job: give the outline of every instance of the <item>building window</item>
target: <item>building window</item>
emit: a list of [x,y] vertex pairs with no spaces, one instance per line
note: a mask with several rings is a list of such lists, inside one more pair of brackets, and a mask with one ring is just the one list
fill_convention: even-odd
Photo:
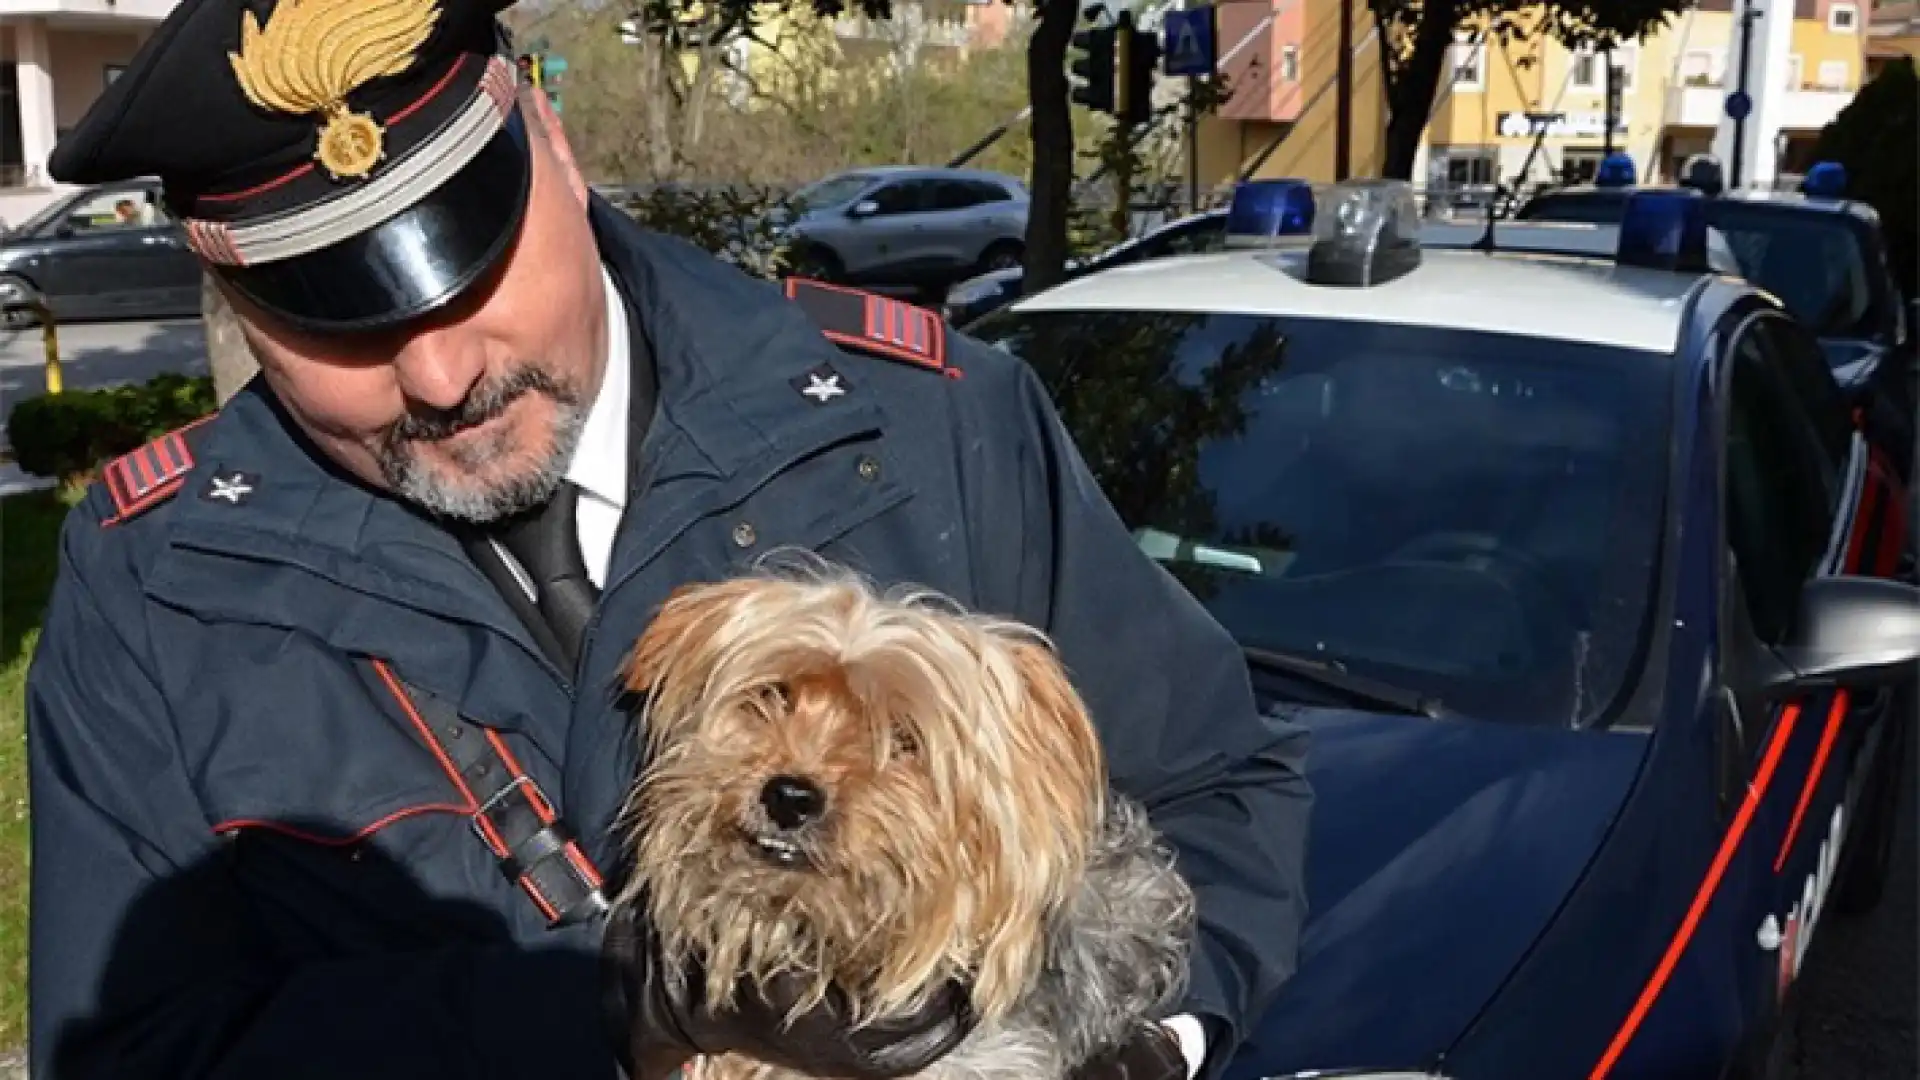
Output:
[[1689,50],[1683,57],[1681,69],[1681,81],[1683,85],[1691,87],[1709,87],[1718,85],[1720,77],[1718,57],[1714,50]]
[[1836,3],[1831,5],[1828,12],[1828,26],[1831,31],[1838,33],[1855,33],[1857,25],[1857,7],[1850,3]]
[[1817,68],[1817,87],[1822,90],[1834,91],[1847,89],[1848,73],[1848,66],[1845,60],[1822,61]]
[[1282,80],[1288,82],[1297,82],[1299,77],[1298,46],[1290,44],[1283,46],[1280,59],[1279,75]]
[[1566,185],[1591,184],[1597,174],[1598,167],[1604,155],[1600,148],[1569,148],[1564,151],[1561,168],[1561,182]]
[[1485,86],[1485,45],[1457,36],[1451,52],[1452,86],[1455,91],[1482,91]]
[[104,65],[104,86],[111,86],[117,79],[123,75],[126,69],[124,65]]
[[1489,186],[1495,183],[1497,170],[1497,150],[1492,147],[1447,148],[1437,153],[1441,168],[1433,170],[1443,176],[1445,185],[1450,188],[1477,186]]
[[1804,83],[1803,72],[1803,55],[1795,53],[1790,55],[1784,82],[1785,88],[1790,91],[1796,91],[1801,89]]
[[[1606,88],[1603,61],[1605,54],[1583,47],[1571,54],[1568,90],[1580,93],[1604,93]],[[1634,73],[1637,66],[1637,46],[1632,43],[1614,46],[1611,56],[1621,94],[1632,93],[1634,86]]]

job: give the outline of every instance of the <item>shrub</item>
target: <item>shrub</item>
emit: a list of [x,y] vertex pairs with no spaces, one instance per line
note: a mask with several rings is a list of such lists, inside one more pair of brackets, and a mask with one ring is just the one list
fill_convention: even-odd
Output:
[[44,395],[24,400],[13,407],[7,421],[7,434],[16,463],[28,473],[76,485],[90,482],[100,465],[155,438],[214,411],[216,403],[211,379],[168,373],[144,383]]
[[769,279],[781,276],[788,264],[782,228],[795,211],[785,195],[773,189],[751,186],[710,186],[657,185],[624,193],[615,203],[642,225],[652,230],[680,237],[753,275]]

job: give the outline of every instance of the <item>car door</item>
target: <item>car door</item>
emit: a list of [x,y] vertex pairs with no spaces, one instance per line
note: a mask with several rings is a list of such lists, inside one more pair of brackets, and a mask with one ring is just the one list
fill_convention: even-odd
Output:
[[200,263],[187,244],[184,227],[164,208],[157,188],[149,191],[144,230],[137,237],[140,248],[138,254],[142,280],[136,296],[130,298],[126,318],[197,317],[200,311],[202,272]]
[[184,270],[180,263],[191,258],[172,223],[156,224],[157,200],[148,203],[145,188],[117,186],[97,190],[76,201],[64,215],[43,227],[46,250],[35,281],[59,319],[146,317],[153,309],[155,297],[170,289],[178,289]]
[[867,195],[862,201],[873,203],[872,212],[853,216],[847,231],[848,241],[842,254],[848,273],[866,281],[889,284],[910,275],[916,261],[926,259],[922,247],[924,233],[932,212],[934,184],[931,180],[906,178],[888,182]]
[[1778,314],[1751,314],[1731,337],[1726,363],[1721,592],[1726,706],[1720,738],[1744,777],[1728,805],[1752,803],[1737,866],[1729,871],[1758,985],[1747,987],[1758,1008],[1776,1009],[1799,972],[1814,934],[1826,916],[1861,779],[1861,731],[1851,694],[1830,690],[1783,699],[1757,692],[1752,678],[1758,666],[1740,658],[1785,642],[1798,612],[1800,590],[1815,575],[1858,572],[1859,548],[1851,542],[1858,524],[1861,477],[1850,449],[1844,462],[1830,424],[1816,420],[1828,406],[1801,400],[1788,369],[1793,323]]

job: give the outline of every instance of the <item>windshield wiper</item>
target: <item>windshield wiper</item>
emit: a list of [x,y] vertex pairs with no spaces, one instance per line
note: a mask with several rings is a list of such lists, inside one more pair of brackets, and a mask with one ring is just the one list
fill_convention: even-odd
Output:
[[1438,699],[1411,690],[1350,673],[1338,661],[1318,659],[1257,647],[1243,647],[1243,653],[1250,665],[1259,670],[1293,677],[1321,689],[1335,692],[1360,705],[1406,715],[1439,718],[1445,713]]

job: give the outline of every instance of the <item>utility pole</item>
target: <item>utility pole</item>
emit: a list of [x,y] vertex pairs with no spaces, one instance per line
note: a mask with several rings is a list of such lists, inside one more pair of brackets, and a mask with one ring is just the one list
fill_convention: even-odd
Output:
[[1339,0],[1338,54],[1336,76],[1336,135],[1334,173],[1336,182],[1348,180],[1350,171],[1350,148],[1352,124],[1352,0]]
[[1603,159],[1611,156],[1614,150],[1614,134],[1619,115],[1620,99],[1617,75],[1613,60],[1613,48],[1609,45],[1602,53],[1603,62],[1606,66],[1604,87],[1605,93],[1605,106],[1603,122]]
[[[1736,92],[1743,101],[1750,101],[1749,77],[1752,25],[1760,13],[1751,0],[1747,0],[1740,17],[1739,53]],[[1732,154],[1727,189],[1736,190],[1741,186],[1743,174],[1745,134],[1748,110],[1743,108],[1734,118]]]
[[1132,136],[1135,130],[1129,119],[1137,105],[1131,99],[1129,73],[1133,71],[1134,29],[1132,13],[1123,9],[1116,18],[1114,42],[1115,100],[1112,141],[1118,152],[1115,164],[1115,204],[1110,225],[1122,242],[1130,236],[1130,201],[1133,172]]

